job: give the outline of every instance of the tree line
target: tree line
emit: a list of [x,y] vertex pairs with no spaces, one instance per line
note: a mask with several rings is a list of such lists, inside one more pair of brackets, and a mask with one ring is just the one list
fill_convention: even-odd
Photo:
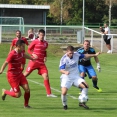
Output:
[[[0,3],[3,4],[20,4],[37,5],[50,5],[50,9],[47,14],[47,24],[50,25],[55,25],[53,24],[60,25],[82,25],[83,9],[83,0],[0,0]],[[97,23],[104,23],[104,22],[112,24],[116,24],[117,22],[117,12],[116,14],[117,8],[117,0],[84,0],[84,8],[85,10],[84,14],[85,24],[87,24],[89,23],[93,25]]]

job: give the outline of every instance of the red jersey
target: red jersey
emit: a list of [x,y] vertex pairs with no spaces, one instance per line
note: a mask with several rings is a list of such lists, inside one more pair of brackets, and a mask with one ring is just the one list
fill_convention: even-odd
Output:
[[8,71],[7,72],[14,76],[15,74],[15,76],[19,75],[22,71],[21,69],[22,59],[24,56],[24,52],[19,53],[17,52],[15,51],[17,50],[12,50],[9,54],[6,60],[8,63]]
[[[17,43],[18,39],[17,37],[12,40],[12,44],[10,45],[15,46],[16,46],[16,41]],[[23,40],[27,46],[29,45],[27,39],[25,37],[21,37],[21,40]]]
[[47,41],[43,40],[44,41],[40,41],[39,39],[37,39],[32,42],[31,43],[28,48],[28,53],[31,54],[36,54],[38,57],[37,61],[41,63],[44,63],[44,57],[46,57],[46,50],[48,46],[48,45]]

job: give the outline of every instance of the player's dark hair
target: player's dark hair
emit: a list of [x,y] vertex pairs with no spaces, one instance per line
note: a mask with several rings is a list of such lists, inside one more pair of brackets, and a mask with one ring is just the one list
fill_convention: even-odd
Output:
[[21,45],[26,43],[22,40],[18,40],[16,43],[16,47],[19,46],[23,46]]
[[88,42],[90,46],[90,41],[88,40],[84,40],[84,42]]
[[43,33],[45,36],[45,32],[42,28],[41,30],[40,28],[39,33]]
[[20,30],[16,30],[16,32],[20,32],[21,34],[21,31]]
[[67,47],[67,51],[74,51],[74,47],[70,45]]

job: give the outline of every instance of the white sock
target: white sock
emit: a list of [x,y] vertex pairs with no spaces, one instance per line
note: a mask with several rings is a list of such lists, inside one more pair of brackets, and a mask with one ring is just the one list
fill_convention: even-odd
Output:
[[82,96],[83,94],[86,95],[88,94],[88,88],[83,88],[81,94]]
[[61,93],[61,98],[63,106],[67,105],[67,96],[66,95],[62,95]]

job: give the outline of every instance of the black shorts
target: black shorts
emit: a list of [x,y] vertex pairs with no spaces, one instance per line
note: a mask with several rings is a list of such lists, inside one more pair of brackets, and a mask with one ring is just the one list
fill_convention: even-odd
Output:
[[108,38],[104,39],[104,40],[106,44],[110,44],[110,42],[111,38],[107,39]]

